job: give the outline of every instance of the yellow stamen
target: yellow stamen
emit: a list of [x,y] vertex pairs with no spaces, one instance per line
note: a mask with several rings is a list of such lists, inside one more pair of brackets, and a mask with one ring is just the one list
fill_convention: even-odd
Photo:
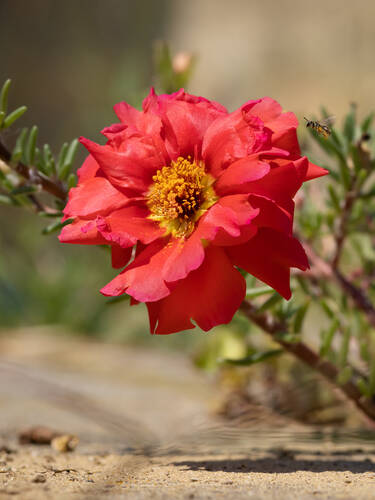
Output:
[[205,172],[203,162],[192,161],[191,157],[185,158],[179,157],[176,161],[172,161],[170,165],[162,167],[153,177],[154,182],[149,189],[147,202],[150,212],[149,218],[157,222],[165,229],[166,233],[178,238],[187,237],[193,232],[196,222],[218,199],[213,187],[214,178]]

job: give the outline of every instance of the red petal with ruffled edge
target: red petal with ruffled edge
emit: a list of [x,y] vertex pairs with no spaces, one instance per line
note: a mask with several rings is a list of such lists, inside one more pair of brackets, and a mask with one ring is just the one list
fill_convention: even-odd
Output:
[[216,245],[223,246],[240,244],[247,240],[254,235],[257,229],[252,222],[254,218],[258,215],[259,210],[252,207],[248,201],[248,196],[243,194],[237,194],[223,197],[214,205],[209,210],[200,220],[196,232],[202,239],[209,240]]
[[234,268],[223,250],[216,247],[207,247],[205,261],[200,268],[190,273],[186,279],[179,282],[168,297],[156,302],[148,302],[147,306],[149,311],[151,332],[158,334],[168,334],[187,329],[195,328],[191,320],[192,318],[205,332],[219,324],[229,323],[243,300],[246,292],[246,283],[241,274]]
[[[302,186],[301,174],[296,167],[295,163],[290,163],[282,166],[277,166],[270,171],[266,176],[259,180],[255,181],[243,186],[241,190],[247,193],[257,194],[273,200],[279,204],[284,208],[287,208],[298,190]],[[305,165],[307,168],[307,161]]]
[[142,193],[146,192],[152,180],[152,176],[163,164],[153,146],[149,144],[141,143],[138,138],[132,141],[129,139],[126,152],[121,152],[115,151],[108,146],[102,146],[82,137],[79,140],[85,146],[95,159],[110,182],[116,187],[130,189]]
[[60,242],[64,243],[79,244],[90,244],[95,245],[106,244],[107,242],[99,232],[98,232],[95,221],[90,221],[78,219],[73,222],[63,227],[61,232],[58,237]]
[[146,207],[132,205],[112,212],[109,216],[100,218],[97,222],[97,226],[99,231],[106,240],[117,244],[122,247],[127,247],[135,244],[138,240],[145,244],[148,244],[162,236],[164,232],[159,225],[147,218],[149,211]]
[[141,302],[156,301],[168,295],[175,281],[185,278],[192,271],[202,264],[204,257],[204,248],[198,233],[194,233],[188,240],[178,239],[162,239],[155,241],[146,247],[124,271],[101,290],[104,295],[119,295],[125,292]]
[[202,147],[202,156],[210,173],[217,179],[222,171],[235,161],[248,156],[263,149],[269,149],[270,145],[271,131],[265,127],[262,121],[258,118],[251,115],[248,107],[240,109],[226,116],[217,119],[208,128],[205,134]]
[[166,285],[160,274],[160,269],[164,262],[164,255],[161,250],[165,247],[167,242],[160,239],[153,242],[146,247],[129,266],[104,287],[100,290],[103,295],[110,296],[117,296],[126,292],[137,300],[144,302],[151,300],[158,300],[168,295],[170,291]]
[[120,192],[106,179],[102,177],[94,177],[82,182],[82,180],[76,188],[72,188],[69,192],[69,200],[64,210],[65,217],[94,217],[99,214],[104,215],[114,210],[116,210],[128,204],[129,200],[125,195]]
[[196,158],[201,156],[201,150],[203,137],[208,126],[220,116],[224,114],[219,112],[214,108],[208,107],[205,103],[193,104],[182,101],[169,101],[167,105],[160,106],[161,112],[161,118],[165,128],[166,138],[169,138],[170,142],[176,144],[176,149],[178,152],[178,156],[186,157],[189,155]]
[[225,108],[204,98],[198,98],[186,93],[182,89],[174,94],[157,96],[152,89],[150,95],[144,100],[143,107],[145,111],[145,116],[154,113],[160,118],[163,125],[163,129],[162,133],[170,157],[174,160],[179,156],[185,157],[190,156],[196,159],[200,158],[201,154],[201,148],[203,137],[209,125],[219,117],[228,114]]
[[[293,112],[283,112],[282,108],[278,102],[268,97],[264,97],[257,102],[251,109],[251,113],[261,118],[265,125],[273,131],[272,142],[273,146],[281,147],[291,152],[290,159],[297,159],[300,155],[300,150],[296,130],[299,123]],[[309,162],[308,169],[304,181],[309,180],[326,175],[330,172]]]
[[[166,295],[176,281],[186,278],[188,274],[201,266],[205,255],[204,248],[204,240],[212,240],[215,245],[227,245],[238,244],[246,241],[255,234],[257,229],[255,225],[251,226],[251,222],[260,210],[251,207],[247,200],[247,195],[234,195],[220,199],[201,219],[197,228],[188,239],[182,239],[158,240],[141,252],[130,265],[118,276],[102,289],[102,293],[106,295],[118,295],[125,292],[140,301],[155,301]],[[117,232],[112,222],[111,227],[106,228],[104,219],[97,225],[105,237],[121,246],[127,246],[135,243],[136,238],[144,242],[137,226],[132,229],[134,237],[130,235],[128,217],[118,217],[118,228],[123,224],[123,232]],[[130,207],[119,212],[129,211],[134,207]],[[105,220],[111,220],[110,216]]]
[[304,271],[309,267],[307,258],[303,248],[297,239],[272,229],[263,227],[258,230],[256,235],[246,243],[240,246],[228,247],[227,251],[233,263],[267,284],[273,288],[286,299],[291,298],[290,281],[290,267],[296,267]]
[[215,190],[219,195],[234,194],[238,192],[240,187],[249,182],[261,179],[270,172],[270,165],[264,161],[261,161],[257,158],[244,158],[234,162],[225,170],[222,173],[214,185]]

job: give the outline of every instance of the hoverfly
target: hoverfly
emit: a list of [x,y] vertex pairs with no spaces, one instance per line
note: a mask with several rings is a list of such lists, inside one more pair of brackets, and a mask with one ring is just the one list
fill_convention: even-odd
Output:
[[328,125],[332,124],[334,121],[334,117],[332,116],[326,118],[320,122],[318,121],[308,120],[305,116],[304,118],[306,121],[306,128],[310,127],[315,130],[320,135],[326,138],[330,136],[332,132]]

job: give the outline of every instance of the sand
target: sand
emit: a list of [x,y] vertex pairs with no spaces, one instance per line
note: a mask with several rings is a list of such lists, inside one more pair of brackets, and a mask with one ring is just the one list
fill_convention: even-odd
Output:
[[[366,441],[357,439],[351,431],[335,442],[332,430],[326,434],[275,419],[275,426],[268,424],[238,429],[220,423],[212,414],[211,402],[215,392],[213,380],[192,368],[187,358],[181,355],[107,345],[63,336],[51,337],[48,332],[29,330],[0,337],[0,499],[14,498],[23,500],[108,498],[113,499],[219,499],[224,498],[247,499],[375,499],[375,438],[370,433]],[[17,435],[25,426],[44,425],[79,436],[80,442],[74,451],[61,454],[47,445],[18,444]]]

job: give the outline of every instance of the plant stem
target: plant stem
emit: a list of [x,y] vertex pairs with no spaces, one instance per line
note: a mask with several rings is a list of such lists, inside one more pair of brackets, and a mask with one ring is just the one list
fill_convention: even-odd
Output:
[[349,295],[355,304],[366,316],[369,323],[375,327],[375,308],[365,291],[355,285],[339,271],[339,269],[332,266],[316,254],[312,247],[305,243],[303,244],[307,255],[312,265],[311,270],[305,273],[306,276],[312,278],[335,279],[336,281],[344,292]]
[[349,381],[342,385],[338,385],[337,380],[339,372],[338,368],[328,360],[324,360],[312,349],[302,342],[290,343],[282,340],[280,336],[287,331],[287,325],[283,322],[277,319],[269,312],[258,313],[256,308],[249,300],[244,300],[239,308],[246,317],[260,328],[267,333],[287,351],[319,373],[332,383],[338,390],[354,403],[357,408],[365,415],[366,415],[372,424],[375,422],[375,402],[363,396],[357,387],[354,375]]
[[34,184],[40,185],[43,190],[64,201],[66,200],[67,196],[67,192],[63,185],[58,181],[54,182],[36,169],[36,168],[32,166],[28,166],[21,162],[19,162],[13,167],[10,164],[11,158],[11,154],[5,146],[4,146],[0,140],[0,159],[6,163],[9,168],[12,168],[20,175]]

